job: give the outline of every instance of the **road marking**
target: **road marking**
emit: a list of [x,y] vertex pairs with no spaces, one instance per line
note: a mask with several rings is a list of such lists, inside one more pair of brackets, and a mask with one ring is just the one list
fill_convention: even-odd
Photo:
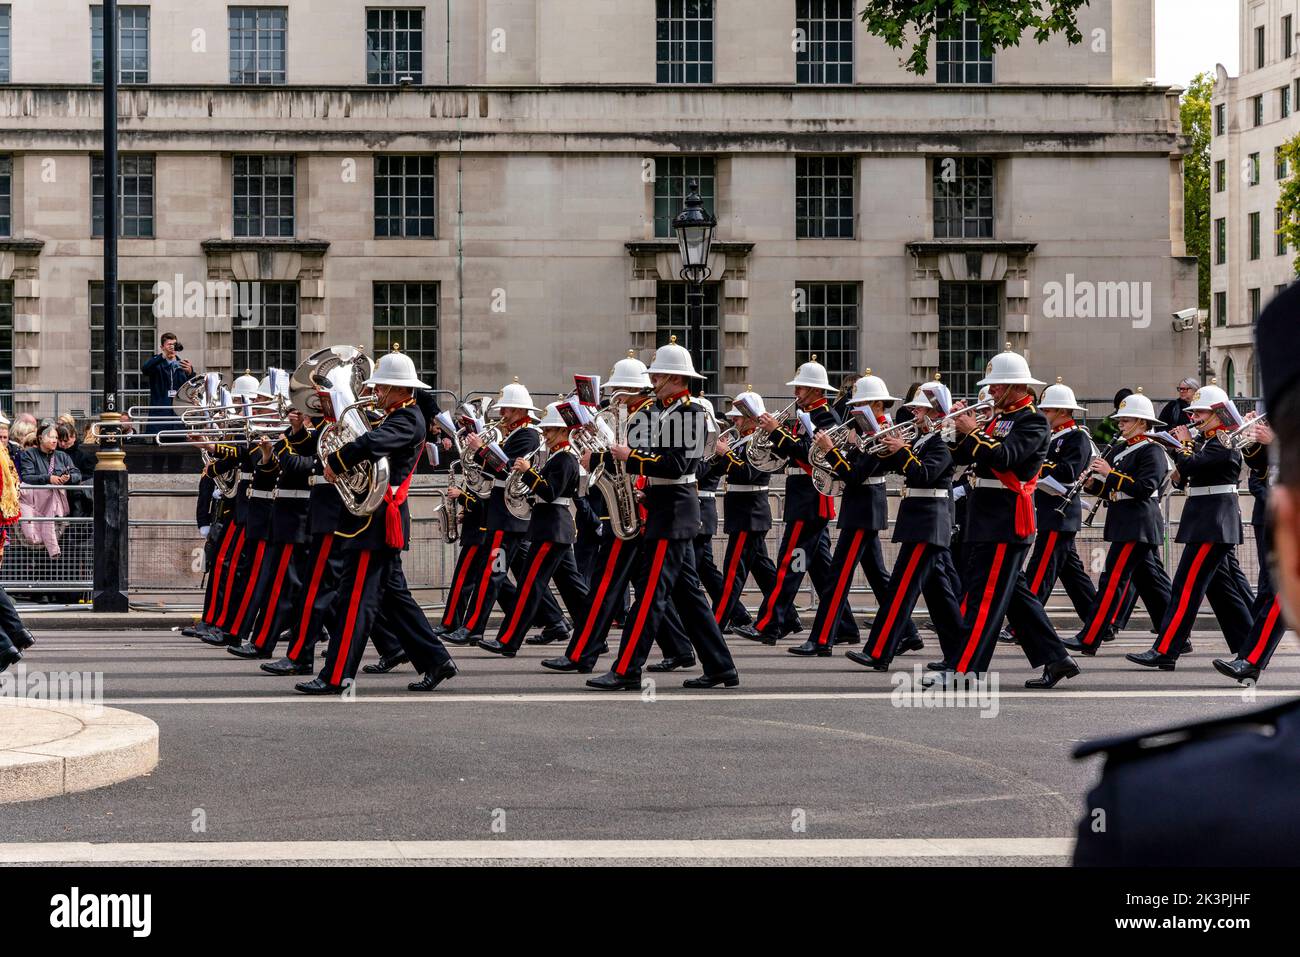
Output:
[[908,858],[1071,857],[1074,841],[1067,838],[959,838],[951,839],[840,839],[712,840],[435,841],[202,842],[146,843],[0,843],[0,864],[170,862],[396,860],[704,859]]
[[[436,703],[642,703],[642,696],[634,692],[612,693],[587,692],[557,693],[414,693],[402,695],[359,694],[344,701],[338,697],[293,695],[186,697],[124,697],[105,699],[104,705],[119,707],[154,705],[187,705],[285,704],[290,702],[399,704]],[[893,700],[894,692],[745,692],[665,693],[656,691],[653,703],[690,701],[714,704],[727,701],[788,701]],[[1091,698],[1243,698],[1242,690],[1218,689],[1082,691],[1000,691],[996,698],[1082,699]],[[1287,698],[1296,696],[1297,690],[1255,690],[1251,693],[1257,698]],[[935,692],[936,700],[956,696]],[[967,692],[967,699],[973,698],[975,692]]]

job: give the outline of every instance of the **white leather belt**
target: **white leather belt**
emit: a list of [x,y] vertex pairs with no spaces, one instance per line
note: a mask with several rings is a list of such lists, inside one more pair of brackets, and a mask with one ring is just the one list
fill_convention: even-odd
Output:
[[1154,495],[1150,496],[1146,499],[1140,499],[1127,493],[1118,492],[1115,496],[1115,500],[1120,501],[1150,501],[1157,504],[1160,500],[1160,495]]
[[903,492],[903,496],[909,498],[920,498],[943,499],[950,497],[950,490],[941,488],[904,488]]
[[999,480],[994,478],[977,478],[971,483],[974,488],[998,489],[1005,491],[1012,491]]
[[538,504],[547,504],[565,507],[572,505],[572,499],[569,497],[559,497],[549,502],[539,501]]
[[268,490],[250,489],[246,491],[250,498],[271,500],[275,497],[275,490]]
[[1237,494],[1239,488],[1235,485],[1214,485],[1216,486],[1198,487],[1194,487],[1188,488],[1187,493],[1188,497],[1194,497],[1212,495]]
[[329,484],[327,479],[322,475],[311,475],[309,478],[309,486],[315,486],[325,484]]
[[506,488],[508,484],[508,480],[504,479],[492,479],[492,486],[495,488]]
[[868,485],[885,485],[887,480],[885,476],[876,476],[874,477],[870,477],[864,480],[863,484]]
[[251,481],[253,477],[251,472],[238,471],[236,474],[237,479],[243,481]]
[[310,490],[286,489],[280,488],[276,490],[275,497],[278,499],[307,499],[311,495]]
[[697,477],[693,474],[672,478],[648,477],[646,481],[647,486],[688,485],[696,483]]
[[803,468],[796,467],[787,467],[783,472],[788,476],[792,476],[807,475]]
[[766,492],[769,490],[768,486],[752,485],[737,485],[728,483],[726,493],[749,493]]
[[700,499],[714,499],[716,496],[716,492],[708,491],[700,491],[698,495]]

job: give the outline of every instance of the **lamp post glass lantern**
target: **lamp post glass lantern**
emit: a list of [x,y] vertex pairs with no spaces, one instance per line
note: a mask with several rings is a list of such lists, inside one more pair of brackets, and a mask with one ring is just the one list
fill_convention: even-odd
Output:
[[714,230],[717,224],[716,218],[704,208],[698,192],[699,184],[697,180],[692,180],[687,183],[688,193],[684,207],[674,220],[672,225],[678,241],[682,264],[679,276],[693,286],[699,286],[711,276],[708,261]]

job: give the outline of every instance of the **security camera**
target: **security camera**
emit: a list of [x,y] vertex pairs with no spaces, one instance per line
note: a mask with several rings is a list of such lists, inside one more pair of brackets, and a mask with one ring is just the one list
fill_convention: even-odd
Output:
[[1196,321],[1199,314],[1197,308],[1189,308],[1173,313],[1172,330],[1180,332],[1193,330],[1196,326]]

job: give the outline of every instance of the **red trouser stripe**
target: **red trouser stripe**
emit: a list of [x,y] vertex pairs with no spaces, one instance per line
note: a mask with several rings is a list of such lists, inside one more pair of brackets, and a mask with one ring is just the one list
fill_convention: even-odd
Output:
[[781,595],[783,583],[804,523],[802,520],[796,520],[791,528],[787,548],[782,558],[778,573],[771,592],[766,598],[763,615],[757,624],[756,629],[761,632],[768,626]]
[[1031,586],[1031,590],[1036,596],[1045,578],[1058,537],[1057,531],[1050,532]]
[[630,634],[624,642],[624,650],[616,671],[620,676],[624,675],[637,646],[649,609],[654,602],[659,578],[668,544],[668,539],[660,539],[657,544],[649,575],[644,590],[638,597],[640,605],[637,617]]
[[309,629],[314,604],[324,570],[326,566],[334,537],[333,533],[328,533],[321,540],[315,563],[300,622],[298,636],[288,656],[296,661],[303,648]]
[[908,561],[900,580],[891,581],[892,597],[888,613],[884,626],[871,653],[872,658],[879,659],[888,640],[915,571],[927,548],[927,543],[917,543],[912,546],[914,550]]
[[367,550],[360,553],[351,594],[343,633],[329,683],[336,686],[341,684],[342,677],[354,638],[355,623],[365,583],[371,552]]
[[961,659],[956,670],[961,673],[965,673],[976,650],[996,593],[996,588],[1006,550],[1006,543],[999,543],[986,581],[984,592],[974,626]]
[[500,552],[500,545],[503,538],[503,531],[495,532],[475,598],[475,607],[473,613],[465,624],[467,630],[474,631],[483,608],[488,585],[497,557]]
[[272,623],[276,616],[275,613],[284,577],[293,554],[294,547],[292,543],[287,543],[282,546],[281,556],[269,599],[264,611],[262,624],[255,642],[258,648],[264,647]]
[[209,596],[204,612],[203,620],[211,624],[220,590],[220,584],[222,577],[224,563],[231,544],[234,538],[235,526],[233,522],[225,529],[215,563],[209,587]]
[[823,624],[817,640],[818,645],[826,645],[841,617],[841,605],[854,572],[860,551],[864,530],[859,529],[854,531],[854,537],[840,572],[832,597],[832,602],[823,617]]
[[582,632],[569,659],[577,663],[591,635],[595,624],[600,615],[613,574],[617,566],[624,540],[615,538],[611,547],[604,571],[594,597],[591,601]]
[[[1102,624],[1108,620],[1108,611],[1114,598],[1117,585],[1123,574],[1124,569],[1135,546],[1135,542],[1126,542],[1121,548],[1120,554],[1110,572],[1107,588],[1100,604],[1090,623],[1082,643],[1088,646],[1095,644],[1101,628]],[[1123,602],[1122,597],[1116,607]],[[1127,584],[1124,594],[1127,595]]]
[[249,580],[251,586],[246,589],[233,625],[231,629],[232,633],[238,633],[248,607],[260,573],[266,543],[264,540],[259,542],[255,553]]
[[234,576],[238,566],[245,540],[244,528],[240,528],[240,532],[231,556],[226,577],[225,593],[223,598],[221,614],[216,623],[218,627],[224,627],[229,610],[234,583]]
[[1268,643],[1271,635],[1276,625],[1280,612],[1280,599],[1275,597],[1268,613],[1260,638],[1255,647],[1245,659],[1252,665],[1256,665]]
[[1132,584],[1131,581],[1126,584],[1124,590],[1120,595],[1119,600],[1115,605],[1114,610],[1110,619],[1110,624],[1115,624],[1122,611],[1127,599],[1127,595]]
[[509,624],[498,640],[503,645],[509,643],[519,623],[522,613],[534,586],[537,574],[546,555],[553,544],[548,541],[540,544],[532,558],[529,568],[521,587],[517,590],[515,603]]
[[731,550],[731,557],[727,564],[726,577],[724,588],[715,611],[715,619],[719,625],[723,625],[723,617],[730,603],[731,596],[735,586],[738,567],[743,553],[748,532],[740,530],[728,545]]
[[455,611],[458,606],[464,583],[477,551],[478,544],[465,546],[461,553],[460,568],[454,583],[453,589],[445,607],[442,624],[449,628],[454,624],[455,616]]
[[1156,649],[1162,654],[1166,654],[1172,642],[1172,637],[1176,633],[1187,610],[1192,592],[1195,588],[1200,570],[1206,556],[1212,547],[1212,543],[1202,543],[1198,548],[1197,553],[1191,564],[1184,586],[1180,594],[1178,605],[1168,627],[1164,629],[1157,643]]

